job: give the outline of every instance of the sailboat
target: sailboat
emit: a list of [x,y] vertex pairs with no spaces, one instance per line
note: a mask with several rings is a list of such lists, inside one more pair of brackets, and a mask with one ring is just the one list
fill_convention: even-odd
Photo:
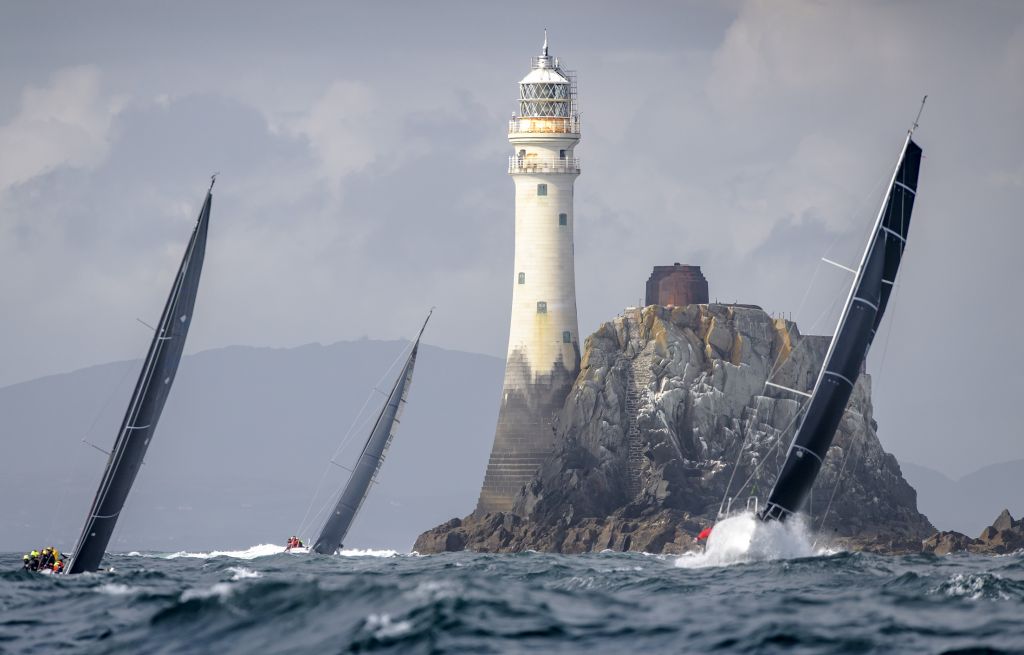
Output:
[[210,185],[151,343],[125,415],[79,539],[64,573],[71,574],[97,570],[155,431],[179,364],[191,322],[204,259],[215,175]]
[[916,195],[922,150],[913,137],[921,111],[906,136],[887,190],[857,270],[847,269],[855,276],[820,372],[780,472],[764,507],[757,515],[763,520],[784,520],[804,507],[834,437],[890,298],[907,241],[911,215]]
[[421,337],[432,314],[432,309],[423,324],[413,344],[412,348],[363,448],[346,484],[310,550],[320,554],[331,555],[341,549],[344,541],[382,465],[391,443],[409,392]]

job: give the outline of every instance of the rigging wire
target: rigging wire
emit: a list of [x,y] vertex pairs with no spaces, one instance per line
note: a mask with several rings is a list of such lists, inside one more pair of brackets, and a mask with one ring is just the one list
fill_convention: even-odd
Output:
[[[777,452],[784,436],[790,429],[806,407],[808,400],[807,398],[784,430],[780,432],[776,442],[756,466],[754,470],[737,492],[738,497],[772,454]],[[846,221],[847,225],[852,224],[855,217],[861,213],[868,201],[877,196],[878,190],[889,176],[883,173],[850,213]],[[801,338],[797,345],[791,349],[786,359],[781,360],[785,350],[781,347],[769,372],[766,382],[771,382],[793,356],[806,342]],[[719,509],[719,516],[731,491],[736,471],[739,467],[747,444],[749,431],[744,436]],[[801,313],[820,272],[822,262],[819,260],[798,306],[797,315]],[[824,316],[833,312],[839,299],[836,295],[833,303],[817,316],[807,331],[812,332]],[[823,254],[828,255],[845,235],[841,233],[836,236],[825,250]],[[795,322],[785,321],[787,341],[792,342],[792,332]],[[830,339],[834,339],[834,333]]]
[[750,482],[754,479],[756,475],[768,460],[770,456],[776,452],[782,443],[782,439],[794,425],[799,417],[807,406],[809,399],[806,399],[801,405],[797,412],[784,429],[780,431],[775,443],[767,452],[748,477],[736,492],[736,496],[739,496]]
[[333,499],[329,496],[323,507],[310,518],[310,513],[320,495],[323,485],[332,465],[347,446],[355,434],[371,421],[372,415],[367,415],[364,419],[364,414],[374,395],[379,392],[378,387],[384,382],[396,365],[413,347],[414,342],[410,341],[408,345],[402,348],[396,357],[369,391],[366,399],[339,443],[331,457],[326,464],[301,521],[297,533],[301,535],[305,529],[310,528],[314,525],[317,518],[323,514],[324,510]]
[[[130,361],[125,367],[125,371],[117,382],[108,389],[105,400],[95,414],[79,443],[90,445],[88,439],[92,434],[99,420],[111,403],[113,399],[121,390],[126,380],[134,370]],[[51,514],[51,520],[46,533],[45,542],[50,542],[69,490],[80,469],[84,458],[75,456],[75,461],[70,474],[66,480],[59,498],[54,510]]]
[[[821,518],[818,528],[818,533],[820,533],[830,512],[835,497],[843,481],[843,476],[850,456],[856,447],[857,443],[851,443],[843,458],[840,470],[837,476],[836,484],[832,491],[824,513]],[[812,548],[818,543],[816,538],[813,545],[812,543]]]

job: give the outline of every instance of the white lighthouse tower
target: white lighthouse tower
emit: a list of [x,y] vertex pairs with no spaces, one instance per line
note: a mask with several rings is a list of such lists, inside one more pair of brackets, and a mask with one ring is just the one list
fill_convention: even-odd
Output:
[[553,446],[553,416],[561,408],[579,369],[580,354],[575,291],[573,233],[573,185],[581,170],[573,150],[581,138],[574,73],[561,68],[558,59],[549,56],[546,31],[541,55],[532,59],[531,71],[520,82],[519,112],[509,123],[508,138],[513,147],[508,169],[515,185],[515,244],[511,322],[502,401],[492,451],[477,508],[478,512],[509,511],[520,488],[530,480]]

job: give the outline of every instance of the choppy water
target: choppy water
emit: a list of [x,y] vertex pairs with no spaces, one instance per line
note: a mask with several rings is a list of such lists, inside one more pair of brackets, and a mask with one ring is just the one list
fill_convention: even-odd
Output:
[[712,556],[682,558],[615,553],[572,556],[542,554],[494,555],[463,553],[428,556],[352,551],[333,557],[285,554],[272,545],[237,552],[111,555],[106,561],[113,572],[72,576],[46,576],[18,571],[20,554],[0,555],[0,652],[176,653],[532,653],[833,652],[953,652],[964,649],[991,649],[983,652],[1024,652],[1024,554],[1007,556],[891,557],[844,553],[741,563],[747,556]]

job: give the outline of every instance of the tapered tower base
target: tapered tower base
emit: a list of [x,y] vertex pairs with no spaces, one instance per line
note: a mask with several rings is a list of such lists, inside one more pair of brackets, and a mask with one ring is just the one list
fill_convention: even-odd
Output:
[[[492,450],[477,507],[477,512],[511,511],[516,496],[522,487],[530,482],[539,466],[551,452],[554,438],[554,417],[562,407],[579,369],[579,352],[567,367],[559,360],[548,375],[539,375],[530,382],[525,381],[531,368],[521,352],[513,353],[506,364],[506,382]],[[507,384],[511,377],[514,384]]]

